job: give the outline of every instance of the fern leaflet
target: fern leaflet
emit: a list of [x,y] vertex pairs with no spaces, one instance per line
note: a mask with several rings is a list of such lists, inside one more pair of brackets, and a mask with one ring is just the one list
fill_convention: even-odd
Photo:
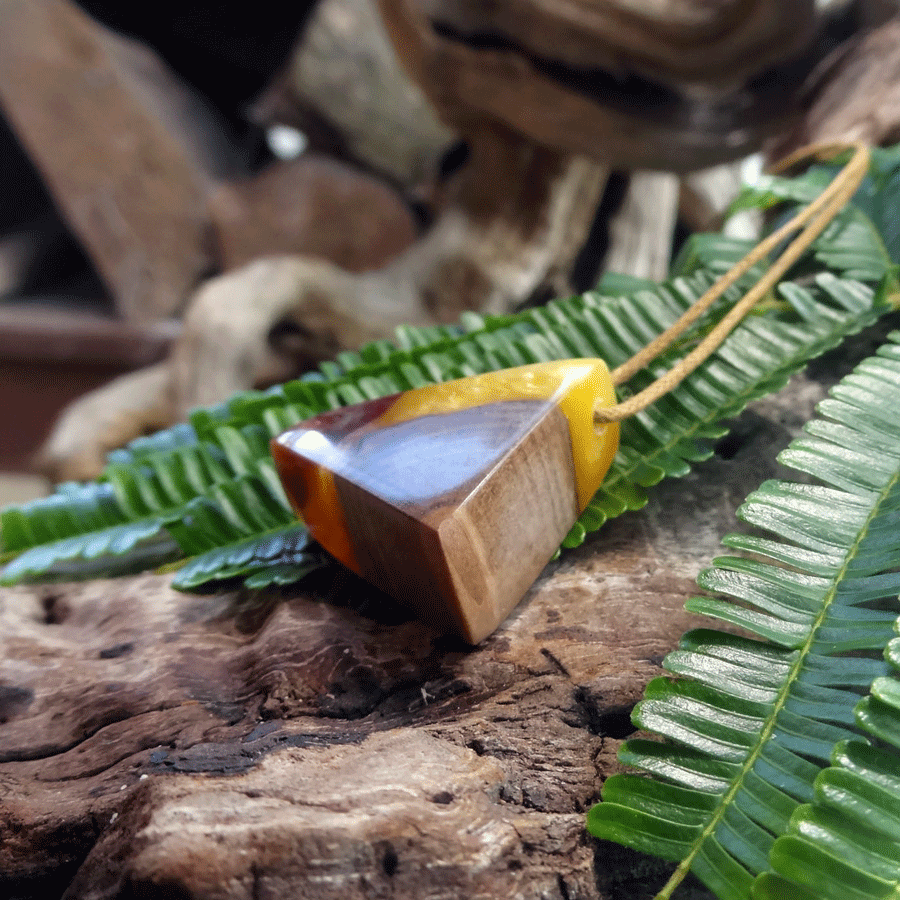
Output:
[[[588,814],[591,833],[679,862],[660,898],[668,897],[690,869],[723,900],[750,898],[758,875],[761,892],[783,887],[783,875],[763,874],[793,857],[795,837],[782,838],[816,798],[813,788],[847,776],[818,775],[838,755],[856,751],[863,730],[873,731],[862,711],[858,725],[853,708],[872,684],[875,695],[862,710],[870,710],[889,696],[893,702],[884,735],[900,737],[897,684],[881,654],[895,637],[900,589],[900,434],[894,409],[900,385],[900,331],[875,356],[860,365],[819,409],[828,417],[815,420],[781,456],[782,461],[816,478],[820,484],[767,482],[748,498],[737,514],[744,520],[777,536],[732,535],[724,543],[751,555],[721,557],[697,581],[709,594],[689,600],[687,608],[741,627],[753,637],[702,630],[688,633],[663,664],[673,677],[653,680],[633,715],[634,724],[666,737],[663,743],[636,738],[623,744],[620,759],[654,776],[615,775],[605,783],[602,801]],[[800,858],[819,867],[808,872],[809,883],[818,885],[828,861],[805,849]],[[900,775],[895,754],[880,763],[887,779]],[[897,896],[893,894],[852,894],[834,896]],[[880,809],[873,795],[867,808]],[[886,812],[900,813],[896,802]]]
[[[191,570],[178,585],[198,587],[206,580],[247,576],[259,581],[263,558],[285,582],[293,566],[299,578],[319,557],[300,551],[304,530],[294,519],[268,458],[268,439],[294,423],[324,410],[434,382],[521,364],[578,356],[600,356],[615,367],[676,319],[711,284],[724,262],[746,249],[715,236],[697,237],[680,262],[679,275],[661,286],[619,279],[616,297],[590,293],[510,316],[484,317],[468,312],[456,326],[399,329],[397,347],[383,340],[324,364],[319,372],[264,392],[247,391],[216,407],[196,411],[189,422],[114,452],[100,481],[92,485],[62,485],[53,496],[1,513],[2,554],[18,554],[2,573],[2,582],[116,570],[128,564],[119,557],[139,553],[149,540],[162,558],[191,557]],[[809,360],[870,323],[891,307],[886,289],[896,283],[877,228],[840,227],[821,236],[814,253],[830,247],[829,270],[812,281],[804,270],[802,282],[783,282],[777,295],[743,323],[713,357],[668,397],[624,425],[620,453],[604,485],[564,541],[566,548],[578,545],[609,518],[644,506],[647,488],[664,478],[684,475],[692,463],[708,456],[715,440],[726,432],[722,420],[740,411],[750,401],[778,388]],[[692,343],[741,292],[739,284],[670,352],[623,387],[636,392],[691,348]],[[798,195],[810,194],[817,186],[800,179],[783,181]],[[886,286],[881,289],[845,277],[847,271],[861,272]],[[839,220],[852,225],[862,214],[848,209]]]

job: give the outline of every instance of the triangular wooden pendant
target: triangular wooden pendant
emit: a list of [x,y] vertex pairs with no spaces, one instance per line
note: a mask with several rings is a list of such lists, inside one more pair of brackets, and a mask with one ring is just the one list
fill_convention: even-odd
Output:
[[415,610],[421,617],[476,644],[498,626],[530,587],[599,485],[616,449],[617,426],[593,427],[593,407],[614,402],[605,364],[592,359],[517,368],[423,388],[322,414],[295,427],[272,442],[272,450],[285,490],[317,541],[351,569]]

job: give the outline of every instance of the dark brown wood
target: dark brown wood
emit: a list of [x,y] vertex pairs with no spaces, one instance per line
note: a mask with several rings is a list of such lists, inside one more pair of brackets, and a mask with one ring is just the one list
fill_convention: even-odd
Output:
[[143,322],[178,313],[195,285],[216,265],[206,201],[207,182],[232,170],[235,156],[214,116],[149,49],[107,31],[66,0],[13,0],[0,6],[0,105],[66,220],[106,282],[121,314]]
[[0,895],[41,899],[68,891],[67,900],[191,897],[195,900],[345,900],[502,897],[649,900],[667,867],[587,838],[583,818],[606,776],[617,769],[615,750],[630,729],[629,710],[685,629],[706,623],[682,610],[698,571],[720,552],[719,537],[733,526],[736,503],[764,479],[778,473],[773,458],[823,395],[819,385],[800,378],[780,397],[744,414],[726,455],[698,466],[690,476],[658,485],[647,509],[612,522],[581,548],[552,563],[510,618],[475,650],[406,617],[388,598],[335,568],[278,597],[188,596],[170,591],[166,576],[0,590]]
[[[803,65],[746,83],[766,66],[788,61],[814,46],[815,8],[810,0],[781,3],[653,3],[642,11],[637,3],[553,3],[525,0],[489,5],[439,0],[380,0],[379,6],[398,53],[443,119],[465,135],[488,123],[499,124],[543,146],[596,159],[618,168],[660,168],[678,171],[692,171],[755,152],[761,142],[785,127],[807,71]],[[635,84],[635,72],[651,79]]]
[[900,16],[896,16],[888,22],[851,42],[836,53],[833,63],[809,100],[808,107],[794,128],[780,137],[769,149],[770,157],[777,159],[797,148],[813,142],[862,141],[875,145],[890,145],[900,140]]
[[159,361],[180,329],[175,321],[165,321],[147,325],[140,325],[87,311],[79,311],[35,303],[8,303],[0,305],[0,357],[11,362],[25,363],[40,360],[60,365],[93,362],[115,368],[136,368]]
[[656,82],[682,86],[699,86],[716,93],[728,91],[733,85],[745,83],[768,68],[801,52],[813,33],[815,17],[814,0],[661,0],[640,3],[633,0],[571,0],[565,4],[551,0],[502,0],[490,4],[476,0],[415,0],[416,4],[426,10],[431,21],[465,40],[506,43],[523,55],[544,63],[557,63],[587,75],[600,69],[623,77],[638,73]]

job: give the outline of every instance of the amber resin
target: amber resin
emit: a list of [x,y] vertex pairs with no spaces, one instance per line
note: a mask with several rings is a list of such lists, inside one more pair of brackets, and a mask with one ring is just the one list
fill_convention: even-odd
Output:
[[414,609],[422,617],[443,628],[452,628],[473,644],[494,630],[528,589],[603,480],[618,446],[618,426],[594,427],[593,409],[616,402],[606,364],[599,360],[570,360],[505,370],[418,389],[321,414],[282,434],[272,442],[273,455],[289,499],[317,541],[349,568]]

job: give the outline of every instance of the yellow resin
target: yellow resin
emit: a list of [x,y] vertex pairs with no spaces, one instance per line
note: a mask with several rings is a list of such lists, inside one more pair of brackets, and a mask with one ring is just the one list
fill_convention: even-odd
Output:
[[583,510],[599,488],[612,462],[618,447],[619,429],[617,422],[598,427],[593,422],[594,408],[613,406],[616,402],[615,392],[607,365],[601,359],[571,359],[523,366],[428,386],[404,392],[373,424],[379,427],[406,421],[429,414],[439,414],[505,400],[545,399],[556,404],[568,421],[572,448],[579,508]]

